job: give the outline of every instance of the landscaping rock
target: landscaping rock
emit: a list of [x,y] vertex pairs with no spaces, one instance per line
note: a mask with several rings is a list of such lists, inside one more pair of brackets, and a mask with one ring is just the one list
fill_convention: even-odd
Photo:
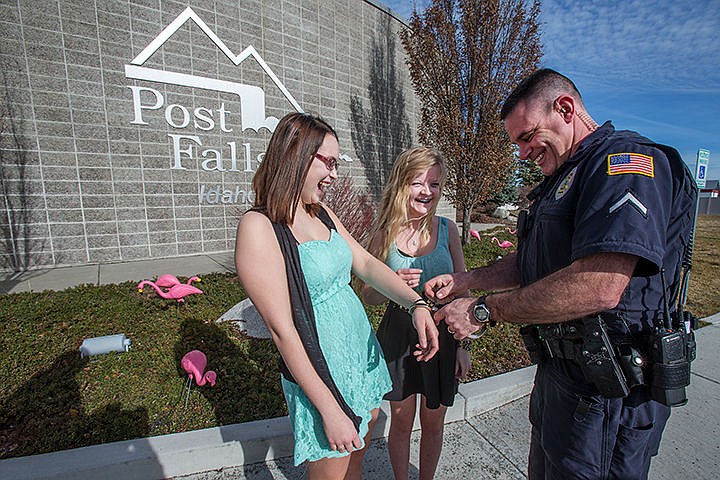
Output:
[[249,337],[261,339],[270,339],[271,336],[261,316],[249,298],[247,298],[234,306],[217,319],[216,322],[231,321],[244,333]]

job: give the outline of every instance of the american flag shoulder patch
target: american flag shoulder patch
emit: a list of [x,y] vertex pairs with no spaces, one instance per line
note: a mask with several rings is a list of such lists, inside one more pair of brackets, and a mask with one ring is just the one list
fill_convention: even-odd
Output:
[[637,153],[631,153],[622,153],[610,154],[607,159],[608,175],[633,174],[638,174],[650,177],[654,177],[654,168],[653,157]]

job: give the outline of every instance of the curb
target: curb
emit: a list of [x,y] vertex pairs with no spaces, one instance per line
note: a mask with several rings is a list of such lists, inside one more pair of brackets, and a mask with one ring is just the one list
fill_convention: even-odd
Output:
[[[141,479],[156,479],[194,474],[268,461],[293,455],[293,439],[288,416],[174,434],[123,441],[43,454],[9,459],[0,461],[0,477],[17,480],[99,478],[110,480]],[[528,394],[532,387],[536,366],[530,366],[522,369],[460,385],[453,407],[449,408],[446,415],[446,423],[464,420],[509,403]],[[389,403],[384,401],[372,438],[386,437],[389,430]],[[416,416],[414,430],[420,427]]]
[[704,321],[709,323],[713,325],[720,325],[720,312],[718,312],[718,313],[702,319]]

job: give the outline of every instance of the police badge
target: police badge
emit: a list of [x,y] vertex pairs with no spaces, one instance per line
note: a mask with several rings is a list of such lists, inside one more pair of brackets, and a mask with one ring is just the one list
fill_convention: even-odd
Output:
[[557,189],[555,193],[555,199],[558,200],[564,196],[568,191],[574,179],[575,173],[576,175],[577,166],[571,170],[565,177]]

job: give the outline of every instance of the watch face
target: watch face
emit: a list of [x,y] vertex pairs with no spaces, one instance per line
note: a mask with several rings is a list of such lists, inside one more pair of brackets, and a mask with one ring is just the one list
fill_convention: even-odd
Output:
[[475,317],[478,322],[484,322],[488,320],[490,315],[489,311],[484,303],[480,303],[474,307],[473,312]]

